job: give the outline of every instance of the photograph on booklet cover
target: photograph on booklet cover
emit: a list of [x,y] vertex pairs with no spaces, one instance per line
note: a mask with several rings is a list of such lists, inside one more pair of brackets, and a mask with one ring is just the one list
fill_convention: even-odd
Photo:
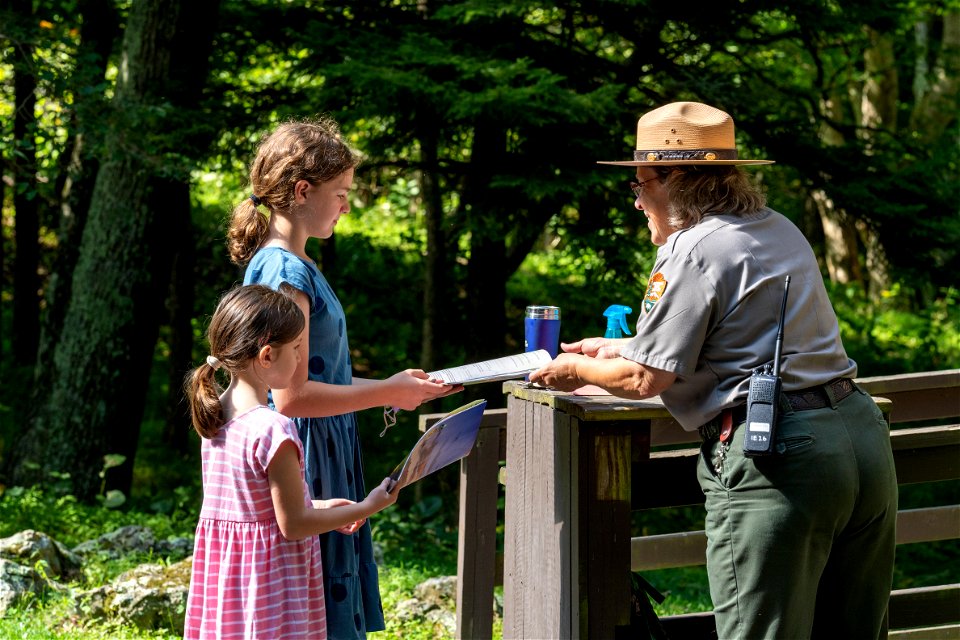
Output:
[[449,413],[429,428],[421,437],[403,462],[396,467],[390,477],[397,482],[389,491],[394,492],[468,455],[474,446],[486,403],[482,398],[463,406]]

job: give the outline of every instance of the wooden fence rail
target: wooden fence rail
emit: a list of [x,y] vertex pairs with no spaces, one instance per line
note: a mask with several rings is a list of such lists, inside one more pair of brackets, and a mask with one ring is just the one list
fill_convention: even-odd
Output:
[[[602,397],[584,397],[527,388],[513,382],[504,384],[509,408],[486,411],[474,451],[461,463],[457,604],[457,638],[491,638],[494,586],[504,583],[504,637],[616,637],[629,621],[629,570],[637,571],[704,564],[707,538],[702,530],[629,538],[630,511],[703,503],[695,472],[699,437],[679,427],[656,399],[642,402]],[[960,369],[857,379],[858,384],[873,396],[889,418],[899,485],[960,478],[960,424],[950,424],[960,418]],[[960,638],[960,584],[892,592],[888,617],[892,638]],[[960,538],[960,505],[940,505],[898,512],[898,545]],[[708,637],[714,628],[711,611],[664,618],[664,625],[673,637]],[[504,552],[498,553],[497,540],[499,482],[505,474]],[[422,430],[441,416],[421,415]]]

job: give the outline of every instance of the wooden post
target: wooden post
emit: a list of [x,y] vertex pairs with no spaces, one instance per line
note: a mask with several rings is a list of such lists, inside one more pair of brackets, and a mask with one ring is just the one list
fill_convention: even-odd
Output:
[[457,616],[456,638],[461,639],[492,638],[493,595],[496,577],[496,529],[498,518],[497,508],[501,426],[497,424],[492,426],[482,424],[473,451],[461,461],[457,588],[456,598]]
[[577,451],[571,447],[573,428],[568,417],[553,412],[550,407],[509,397],[508,401],[507,464],[504,553],[504,638],[570,638],[578,625],[577,562],[574,532],[577,488]]
[[617,420],[591,420],[554,407],[552,395],[546,403],[509,396],[507,419],[507,476],[504,549],[504,638],[613,638],[630,621],[630,524],[631,448],[636,430],[649,432],[649,419],[625,420],[626,412],[616,410]]

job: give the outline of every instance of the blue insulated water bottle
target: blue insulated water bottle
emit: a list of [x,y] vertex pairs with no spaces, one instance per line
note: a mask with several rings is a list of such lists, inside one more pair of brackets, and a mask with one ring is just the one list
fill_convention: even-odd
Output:
[[555,306],[527,306],[525,314],[525,351],[529,352],[544,349],[548,351],[553,359],[557,356],[559,348],[560,314],[560,308]]

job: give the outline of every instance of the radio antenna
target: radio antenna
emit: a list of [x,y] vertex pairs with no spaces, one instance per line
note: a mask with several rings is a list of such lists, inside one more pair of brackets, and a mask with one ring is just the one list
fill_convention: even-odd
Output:
[[785,310],[788,296],[790,281],[790,275],[785,276],[785,284],[777,331],[775,350],[772,375],[779,376],[780,370],[781,351],[783,339],[785,319]]

